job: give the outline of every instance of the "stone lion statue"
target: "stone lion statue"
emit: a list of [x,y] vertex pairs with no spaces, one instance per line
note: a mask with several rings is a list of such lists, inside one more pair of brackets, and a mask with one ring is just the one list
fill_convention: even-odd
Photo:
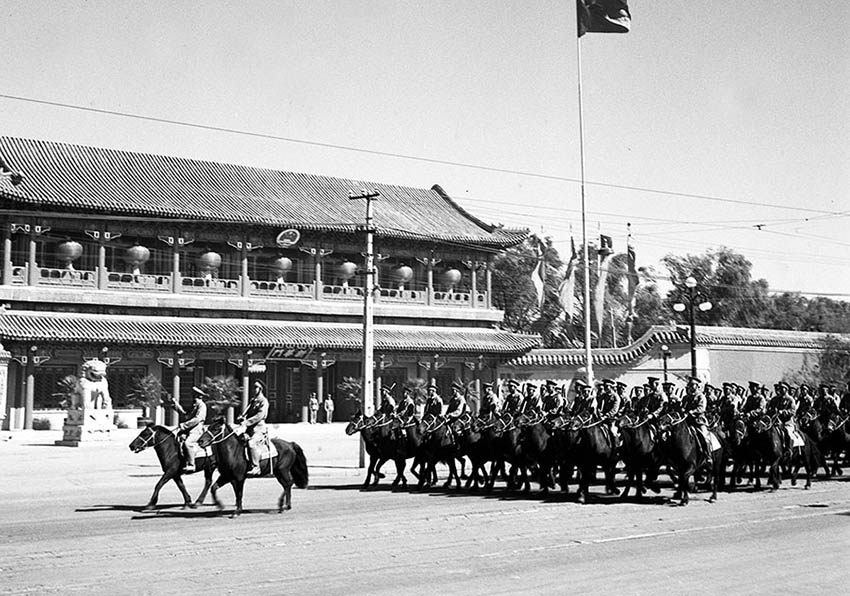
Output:
[[77,384],[77,389],[75,397],[75,402],[72,407],[83,409],[112,409],[112,401],[109,392],[106,376],[106,364],[102,361],[94,359],[84,362],[81,370],[82,374]]

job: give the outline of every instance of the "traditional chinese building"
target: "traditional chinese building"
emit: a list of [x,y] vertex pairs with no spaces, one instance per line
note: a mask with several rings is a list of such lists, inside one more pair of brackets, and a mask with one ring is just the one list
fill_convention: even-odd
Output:
[[[830,339],[850,340],[850,337],[817,332],[747,328],[696,326],[695,352],[697,373],[703,380],[719,386],[724,382],[736,382],[743,385],[752,380],[771,386],[785,376],[815,365]],[[654,326],[633,343],[621,348],[594,349],[592,355],[595,378],[620,380],[630,386],[644,383],[647,376],[664,377],[682,386],[684,378],[691,374],[691,355],[690,332],[686,326]],[[542,349],[538,348],[499,365],[500,377],[528,380],[556,379],[568,381],[585,375],[585,353],[583,349]]]
[[[495,378],[497,364],[535,347],[538,338],[498,330],[503,313],[491,304],[491,266],[494,256],[525,239],[526,232],[508,231],[484,223],[457,205],[440,187],[413,188],[36,140],[0,138],[0,223],[3,233],[0,326],[0,376],[6,376],[6,391],[0,391],[0,411],[5,429],[31,428],[35,409],[55,406],[55,384],[92,356],[107,361],[111,392],[117,407],[124,405],[133,380],[151,372],[188,402],[190,387],[213,375],[233,375],[242,381],[246,392],[251,377],[265,380],[271,403],[270,421],[300,421],[310,393],[328,396],[344,377],[361,377],[365,231],[363,201],[351,200],[348,193],[366,188],[380,193],[373,204],[379,290],[375,295],[375,385],[398,383],[414,376],[438,381],[445,395],[453,378],[473,383]],[[338,402],[339,419],[351,410]]]

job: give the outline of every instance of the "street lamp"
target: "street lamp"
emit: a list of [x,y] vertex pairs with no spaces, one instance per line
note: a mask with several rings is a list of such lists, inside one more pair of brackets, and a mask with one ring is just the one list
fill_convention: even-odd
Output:
[[663,382],[666,383],[668,382],[668,359],[671,355],[671,351],[669,347],[665,344],[660,346],[663,362]]
[[[684,302],[680,302],[674,303],[672,307],[675,312],[682,313],[688,310],[688,315],[690,327],[691,374],[693,376],[697,376],[696,355],[695,318],[695,309],[704,312],[712,309],[712,303],[704,298],[697,290],[697,280],[692,276],[688,276],[685,280],[684,284],[687,289],[687,294],[680,294],[680,299],[684,299]],[[696,302],[702,297],[703,301],[698,303]]]

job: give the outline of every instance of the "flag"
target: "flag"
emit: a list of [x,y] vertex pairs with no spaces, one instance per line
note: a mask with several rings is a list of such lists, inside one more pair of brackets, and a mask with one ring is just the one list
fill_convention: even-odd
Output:
[[571,236],[571,256],[566,266],[563,279],[560,284],[558,292],[559,294],[559,300],[564,310],[565,316],[567,321],[571,321],[574,315],[575,305],[574,295],[575,277],[575,265],[577,260],[577,256],[574,239]]
[[600,341],[601,341],[603,321],[604,311],[604,300],[607,287],[608,268],[614,255],[612,251],[603,257],[603,259],[600,265],[600,271],[595,290],[594,297],[594,308]]
[[538,308],[542,310],[545,295],[544,294],[545,274],[543,252],[538,248],[534,249],[537,256],[537,263],[532,273],[531,277],[536,293],[538,305]]
[[628,33],[630,29],[630,21],[631,17],[627,0],[577,0],[577,9],[578,37],[583,36],[586,32],[613,33]]
[[600,256],[606,256],[613,253],[613,241],[611,236],[601,235],[600,233],[600,240],[599,247],[597,251]]
[[629,240],[627,248],[627,267],[628,289],[628,311],[630,317],[634,315],[636,304],[636,292],[639,281],[639,277],[636,268],[636,257],[634,248]]

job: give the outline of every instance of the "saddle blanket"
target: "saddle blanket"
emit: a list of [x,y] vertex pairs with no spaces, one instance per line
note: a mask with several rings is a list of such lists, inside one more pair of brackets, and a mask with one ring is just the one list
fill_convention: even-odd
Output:
[[710,440],[710,448],[712,452],[719,450],[721,447],[719,440],[714,432],[709,431],[708,435]]
[[790,435],[792,443],[792,448],[803,447],[805,443],[803,438],[799,431],[795,429],[790,431]]

